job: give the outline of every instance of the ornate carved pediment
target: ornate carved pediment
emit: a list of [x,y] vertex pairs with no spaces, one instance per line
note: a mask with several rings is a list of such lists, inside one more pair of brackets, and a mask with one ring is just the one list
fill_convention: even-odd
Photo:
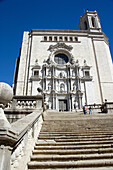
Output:
[[61,48],[66,49],[69,51],[70,51],[74,48],[73,47],[69,45],[69,46],[64,43],[58,43],[55,45],[50,45],[49,49],[48,50],[52,52],[53,51],[60,48],[61,50]]

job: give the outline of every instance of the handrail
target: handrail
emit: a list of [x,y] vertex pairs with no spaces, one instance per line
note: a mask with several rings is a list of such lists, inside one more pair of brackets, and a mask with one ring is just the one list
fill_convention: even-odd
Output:
[[16,167],[19,170],[19,167],[21,170],[21,166],[23,169],[27,169],[27,164],[30,158],[31,153],[37,139],[40,131],[43,120],[43,113],[41,110],[38,114],[37,111],[34,111],[34,112],[15,122],[11,124],[12,129],[15,131],[17,138],[17,140],[12,150],[11,161],[11,170],[15,170]]
[[15,131],[18,137],[18,141],[20,137],[21,139],[21,135],[22,137],[31,126],[32,128],[32,126],[39,118],[42,113],[43,112],[37,113],[38,112],[34,112],[26,116],[21,119],[20,119],[17,121],[11,124],[12,129]]

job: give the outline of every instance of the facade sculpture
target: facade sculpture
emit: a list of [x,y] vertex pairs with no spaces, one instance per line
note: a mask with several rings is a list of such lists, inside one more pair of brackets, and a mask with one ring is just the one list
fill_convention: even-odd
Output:
[[29,31],[25,31],[23,37],[23,41],[21,50],[20,55],[17,60],[15,71],[14,82],[14,96],[34,96],[38,94],[37,88],[41,88],[44,97],[44,101],[48,104],[49,108],[54,110],[61,111],[74,111],[74,104],[76,103],[77,109],[81,109],[85,104],[102,104],[105,99],[110,102],[112,101],[113,97],[113,84],[112,61],[111,57],[108,43],[108,39],[101,29],[100,20],[96,11],[92,12],[86,11],[86,13],[80,18],[79,27],[80,30],[39,30],[37,29]]

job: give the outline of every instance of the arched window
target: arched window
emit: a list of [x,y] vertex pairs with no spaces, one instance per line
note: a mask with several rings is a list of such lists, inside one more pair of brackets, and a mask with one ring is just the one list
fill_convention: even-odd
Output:
[[79,38],[75,37],[75,41],[78,41],[78,39]]
[[73,39],[74,38],[70,37],[70,41],[73,41]]
[[54,41],[57,41],[57,37],[54,37]]
[[52,41],[52,37],[49,37],[49,41]]
[[69,60],[67,56],[64,54],[60,53],[56,55],[55,55],[54,59],[57,64],[66,64]]
[[62,41],[62,37],[59,37],[59,41]]
[[68,38],[66,37],[63,38],[65,39],[63,40],[68,41]]

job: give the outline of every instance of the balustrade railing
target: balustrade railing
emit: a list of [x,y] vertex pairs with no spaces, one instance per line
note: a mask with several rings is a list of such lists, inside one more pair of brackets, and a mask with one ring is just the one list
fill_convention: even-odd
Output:
[[43,99],[44,98],[40,95],[36,96],[14,96],[11,102],[9,102],[5,108],[5,111],[4,109],[7,119],[8,119],[10,123],[14,122],[21,118],[22,118],[28,114],[33,113],[31,112],[38,110],[36,111],[43,110],[44,106]]
[[35,108],[35,111],[37,107],[38,109],[42,108],[42,97],[41,95],[39,99],[39,96],[14,96],[12,101],[11,102],[7,104],[6,110],[10,109],[9,110],[19,109],[23,110],[28,109],[34,110]]
[[29,161],[31,153],[39,134],[43,120],[43,114],[41,113],[34,112],[30,114],[14,123],[10,124],[12,125],[12,128],[15,132],[16,137],[17,135],[17,141],[14,146],[12,150],[11,159],[11,170],[21,170],[21,168],[25,170],[27,170],[27,164]]

